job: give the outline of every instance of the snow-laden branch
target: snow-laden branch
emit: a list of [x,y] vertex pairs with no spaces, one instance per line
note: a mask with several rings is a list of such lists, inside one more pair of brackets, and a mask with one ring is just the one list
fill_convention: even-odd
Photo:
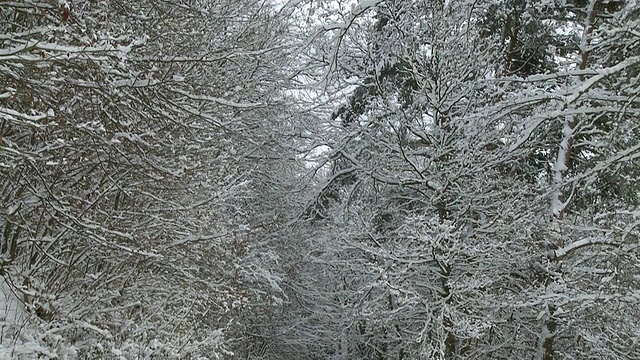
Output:
[[516,142],[512,144],[509,148],[509,152],[511,152],[515,150],[528,140],[531,136],[534,131],[546,120],[548,120],[544,117],[541,118],[533,122],[533,124],[523,131],[523,132]]
[[8,33],[4,34],[0,34],[0,40],[4,41],[9,40],[13,40],[14,41],[19,38],[35,35],[42,35],[49,32],[58,31],[62,30],[60,28],[52,27],[40,26],[35,28],[20,32]]
[[572,253],[579,249],[593,245],[601,245],[618,246],[614,242],[601,239],[591,238],[586,238],[571,243],[559,249],[550,252],[549,257],[554,260],[561,260]]
[[596,70],[597,74],[591,77],[572,89],[568,90],[568,94],[565,98],[565,102],[567,105],[573,103],[578,99],[594,85],[600,81],[629,67],[640,63],[640,56],[634,56],[626,59],[616,65],[606,68]]
[[640,158],[640,144],[637,144],[626,149],[619,151],[614,155],[607,159],[599,162],[589,170],[581,174],[576,175],[565,180],[565,183],[569,183],[578,181],[605,170],[615,164],[618,163],[630,161]]
[[[567,76],[578,76],[593,75],[573,88],[566,91],[564,96],[557,93],[552,93],[525,98],[512,104],[508,104],[508,107],[495,116],[499,118],[518,109],[548,100],[558,99],[562,99],[565,107],[575,102],[594,85],[605,78],[624,70],[629,67],[640,63],[640,56],[635,56],[626,59],[616,65],[602,69],[577,70],[565,73],[560,73],[545,75],[535,75],[525,79],[530,82],[535,82],[549,80]],[[564,109],[561,111],[553,112],[536,120],[526,129],[523,132],[516,142],[510,146],[509,151],[515,150],[528,140],[536,129],[548,119],[563,115],[568,115],[571,111]],[[572,111],[586,113],[586,110]]]
[[17,119],[21,119],[28,122],[30,126],[31,125],[37,127],[42,127],[42,125],[35,123],[47,118],[51,118],[55,116],[54,110],[50,109],[45,113],[41,113],[33,115],[30,115],[16,111],[15,110],[3,107],[0,107],[0,118],[10,121],[16,121]]
[[5,49],[0,49],[0,61],[18,61],[37,62],[59,60],[88,59],[97,62],[112,60],[113,57],[123,59],[128,55],[131,50],[146,43],[146,37],[132,41],[128,46],[107,44],[99,46],[77,46],[63,45],[55,43],[33,41],[26,41],[23,45]]
[[321,31],[335,30],[339,30],[339,34],[336,36],[331,54],[330,65],[325,73],[322,87],[326,87],[327,82],[332,73],[336,70],[337,66],[338,54],[342,41],[348,30],[358,17],[369,10],[373,8],[383,0],[364,0],[355,5],[352,9],[351,13],[345,22],[340,22],[324,25]]
[[200,95],[192,94],[182,90],[175,89],[174,91],[179,94],[183,95],[192,100],[206,101],[215,103],[221,105],[233,107],[238,108],[242,108],[246,109],[258,107],[262,105],[261,103],[242,103],[229,100],[221,98],[208,96],[204,95]]
[[[532,123],[527,128],[523,130],[513,144],[509,146],[508,151],[511,152],[519,148],[529,140],[534,132],[546,121],[552,119],[556,119],[563,116],[588,115],[596,115],[606,113],[620,113],[620,106],[587,106],[560,110],[556,110],[542,113],[536,116],[533,116],[528,120]],[[624,101],[616,98],[607,98],[589,97],[592,99],[603,101]],[[640,115],[640,111],[633,109],[625,109],[627,115]]]

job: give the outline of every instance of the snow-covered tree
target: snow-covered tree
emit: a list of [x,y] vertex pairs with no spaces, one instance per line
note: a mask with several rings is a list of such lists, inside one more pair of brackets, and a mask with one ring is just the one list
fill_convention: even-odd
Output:
[[[274,357],[295,357],[298,351],[311,358],[558,358],[625,358],[634,354],[637,291],[632,282],[637,261],[634,252],[636,201],[636,147],[632,135],[636,104],[637,44],[635,2],[558,4],[518,2],[515,11],[506,3],[381,1],[360,3],[323,26],[335,36],[327,44],[325,79],[319,85],[349,93],[327,126],[334,137],[329,153],[332,171],[300,223],[297,263],[284,282],[289,298]],[[489,22],[506,30],[501,35],[486,30]]]
[[0,68],[0,151],[2,209],[7,209],[0,218],[3,278],[23,301],[33,324],[40,322],[48,324],[22,336],[24,346],[15,345],[12,351],[56,356],[104,357],[213,357],[226,353],[222,334],[240,309],[246,306],[247,294],[237,280],[244,252],[246,216],[237,207],[240,198],[251,191],[251,159],[241,155],[251,143],[256,123],[283,103],[271,103],[271,95],[282,77],[275,55],[279,46],[271,41],[282,30],[268,1],[258,6],[253,2],[73,1],[53,2],[28,1],[2,4]]
[[509,1],[449,1],[377,0],[356,3],[304,1],[30,1],[2,3],[0,14],[0,270],[5,309],[0,350],[14,357],[214,358],[222,356],[250,358],[395,359],[638,358],[638,192],[638,78],[640,74],[639,5],[636,0]]
[[[333,173],[309,214],[317,227],[317,235],[309,239],[290,282],[291,309],[302,318],[293,320],[296,326],[288,332],[290,349],[306,348],[308,353],[339,358],[431,358],[461,356],[470,351],[469,345],[491,327],[491,322],[479,319],[496,300],[487,281],[506,281],[487,274],[499,270],[509,263],[507,239],[515,227],[509,227],[504,219],[501,226],[489,227],[487,217],[510,214],[500,201],[516,190],[497,179],[502,164],[493,144],[501,135],[501,127],[489,118],[473,115],[479,106],[493,99],[489,87],[478,80],[491,75],[492,46],[466,25],[467,7],[430,6],[416,2],[382,2],[371,9],[368,18],[358,6],[350,13],[350,22],[338,23],[353,32],[340,32],[342,49],[334,52],[337,64],[331,76],[355,83],[355,90],[334,115],[334,121],[343,131],[333,144]],[[470,286],[459,286],[463,280]],[[313,340],[301,345],[310,336]],[[486,279],[475,282],[474,277]]]
[[[564,25],[573,31],[577,42],[559,61],[559,71],[535,75],[526,79],[526,86],[513,94],[514,102],[521,104],[530,101],[538,115],[523,119],[525,129],[511,148],[526,147],[547,155],[549,167],[545,174],[548,183],[540,187],[540,193],[548,195],[553,220],[542,233],[547,242],[548,253],[549,285],[540,295],[539,304],[548,307],[540,310],[540,317],[547,319],[540,331],[536,352],[538,358],[550,359],[560,356],[578,358],[590,357],[619,359],[638,357],[634,345],[638,335],[632,324],[637,323],[638,291],[632,279],[638,263],[634,244],[637,233],[634,217],[638,207],[637,170],[638,143],[633,136],[638,107],[636,81],[639,65],[638,36],[629,30],[638,27],[637,2],[608,2],[591,1],[577,3],[568,8],[570,21]],[[542,149],[537,148],[540,143],[553,144]],[[540,128],[555,129],[550,132],[539,132]]]

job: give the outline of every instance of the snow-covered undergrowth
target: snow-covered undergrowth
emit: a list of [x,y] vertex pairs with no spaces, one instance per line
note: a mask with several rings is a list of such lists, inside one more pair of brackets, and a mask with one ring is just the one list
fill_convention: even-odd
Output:
[[63,318],[46,321],[27,308],[16,292],[4,278],[0,278],[0,304],[2,311],[0,315],[0,360],[19,359],[60,359],[64,360],[81,359],[149,359],[153,358],[174,359],[212,359],[219,358],[221,354],[232,355],[221,348],[223,338],[221,330],[212,330],[198,336],[184,337],[161,331],[149,323],[137,324],[130,319],[114,316],[91,316],[91,319],[75,319],[71,316]]

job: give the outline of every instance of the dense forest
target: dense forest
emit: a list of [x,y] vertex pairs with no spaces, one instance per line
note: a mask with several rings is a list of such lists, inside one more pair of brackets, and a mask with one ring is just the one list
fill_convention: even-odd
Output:
[[640,1],[631,0],[0,0],[0,359],[536,359],[640,359]]

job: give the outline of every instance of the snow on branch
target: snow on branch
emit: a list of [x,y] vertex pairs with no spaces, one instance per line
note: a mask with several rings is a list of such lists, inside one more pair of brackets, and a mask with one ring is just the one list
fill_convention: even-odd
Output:
[[39,128],[45,127],[45,125],[40,124],[36,123],[40,121],[47,118],[53,118],[55,115],[54,111],[50,109],[45,113],[36,113],[32,115],[27,114],[16,111],[15,110],[3,107],[0,107],[0,119],[6,120],[12,122],[21,123],[21,124]]
[[614,66],[602,69],[596,70],[597,74],[591,77],[572,89],[573,90],[568,91],[569,95],[566,96],[566,104],[570,104],[574,102],[579,98],[586,92],[594,85],[603,79],[609,76],[619,72],[623,70],[640,62],[640,56],[635,56],[628,58]]
[[[330,60],[330,64],[324,75],[324,79],[321,83],[321,87],[326,87],[327,82],[332,73],[336,70],[339,50],[341,46],[344,37],[349,29],[358,17],[374,7],[382,1],[380,0],[364,0],[355,5],[352,9],[351,13],[348,17],[347,21],[327,24],[322,27],[322,32],[330,30],[339,30],[339,34],[335,38]],[[313,37],[313,38],[317,37],[317,34]]]
[[593,245],[603,245],[616,246],[618,245],[614,242],[601,239],[588,238],[573,242],[559,249],[555,250],[549,254],[549,257],[554,260],[561,260],[572,253],[579,249]]
[[0,61],[14,61],[18,60],[32,62],[38,62],[65,59],[65,60],[76,59],[87,59],[98,62],[111,60],[109,56],[104,56],[105,53],[121,59],[127,56],[131,50],[146,43],[146,37],[132,41],[128,46],[116,46],[109,44],[98,46],[74,46],[45,42],[32,41],[27,41],[22,45],[6,49],[0,49]]
[[243,108],[245,109],[258,107],[262,105],[261,103],[242,103],[229,100],[221,98],[208,96],[204,95],[198,95],[189,93],[181,90],[175,89],[175,93],[176,92],[190,99],[195,100],[205,101],[217,103],[217,104],[227,106],[238,108]]
[[619,151],[614,155],[605,160],[599,162],[589,170],[581,174],[576,175],[565,180],[565,183],[577,182],[578,181],[586,178],[603,171],[609,168],[613,165],[619,163],[625,162],[632,161],[640,157],[640,144],[637,144],[626,149]]

